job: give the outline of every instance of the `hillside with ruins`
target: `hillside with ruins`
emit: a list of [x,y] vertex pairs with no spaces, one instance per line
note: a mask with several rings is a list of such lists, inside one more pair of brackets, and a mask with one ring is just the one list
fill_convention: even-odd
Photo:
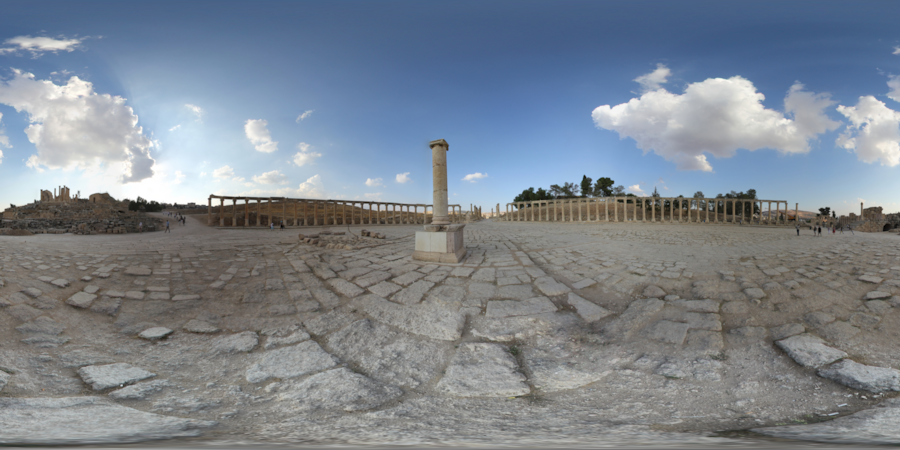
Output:
[[12,205],[2,213],[0,224],[0,234],[9,234],[18,231],[26,231],[31,234],[56,234],[69,233],[81,235],[100,234],[119,234],[140,232],[139,225],[143,223],[143,231],[156,231],[164,229],[164,220],[157,217],[151,217],[139,211],[129,211],[129,201],[118,201],[107,193],[95,193],[86,198],[81,198],[79,193],[72,195],[68,187],[62,186],[53,191],[41,190],[39,200],[23,205]]

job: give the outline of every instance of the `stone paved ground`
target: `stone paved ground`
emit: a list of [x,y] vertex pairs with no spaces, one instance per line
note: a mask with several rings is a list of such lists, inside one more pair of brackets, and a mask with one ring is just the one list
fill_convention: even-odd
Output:
[[[815,236],[805,229],[798,238],[793,229],[709,225],[476,223],[466,226],[467,259],[460,265],[429,264],[411,260],[415,227],[378,227],[386,240],[367,240],[355,250],[329,249],[298,243],[295,230],[215,230],[190,219],[170,234],[0,237],[0,398],[106,396],[118,405],[150,413],[200,420],[207,436],[274,441],[384,443],[594,442],[721,442],[708,433],[761,427],[780,427],[841,417],[878,405],[900,388],[900,264],[900,237],[888,233]],[[22,443],[4,434],[0,429],[0,443]],[[334,229],[359,235],[359,226]]]

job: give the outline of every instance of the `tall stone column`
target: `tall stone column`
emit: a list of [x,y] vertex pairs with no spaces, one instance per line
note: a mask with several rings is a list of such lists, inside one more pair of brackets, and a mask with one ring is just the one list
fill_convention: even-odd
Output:
[[860,216],[861,220],[864,220],[864,204],[862,201],[860,204]]
[[614,220],[617,224],[618,222],[618,204],[617,197],[613,197],[614,216]]
[[209,197],[208,200],[208,225],[212,226],[212,210],[211,203],[212,197]]
[[443,139],[429,142],[429,146],[432,151],[433,179],[433,199],[434,217],[432,223],[434,225],[446,225],[450,223],[447,210],[448,206],[447,158],[447,153],[449,150],[449,144]]
[[236,198],[232,198],[233,205],[232,206],[232,227],[236,227],[236,216],[237,218],[236,209],[236,204],[237,200]]
[[651,199],[651,223],[656,222],[655,217],[655,206],[656,198],[654,197],[652,198]]
[[219,226],[222,227],[224,226],[224,198],[220,198],[219,220]]
[[249,199],[245,199],[245,216],[243,226],[247,227],[249,223]]

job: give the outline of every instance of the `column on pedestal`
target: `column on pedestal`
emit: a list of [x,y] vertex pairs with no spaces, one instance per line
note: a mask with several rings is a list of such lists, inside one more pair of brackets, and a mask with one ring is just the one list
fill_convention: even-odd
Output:
[[224,198],[220,198],[219,222],[220,227],[224,226]]
[[445,225],[450,223],[447,214],[448,201],[447,180],[447,156],[446,154],[449,150],[449,145],[445,140],[442,139],[433,141],[428,144],[432,151],[433,169],[433,198],[434,218],[432,223],[435,225]]
[[233,201],[232,208],[232,222],[231,226],[236,228],[236,216],[237,218],[236,209],[236,204],[237,200],[236,198],[232,198],[232,203]]

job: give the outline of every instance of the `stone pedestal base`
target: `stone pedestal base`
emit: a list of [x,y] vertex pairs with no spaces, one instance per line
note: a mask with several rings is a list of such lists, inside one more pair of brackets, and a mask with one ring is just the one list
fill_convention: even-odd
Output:
[[415,250],[412,256],[415,260],[444,263],[459,263],[464,259],[467,253],[464,243],[464,224],[453,224],[451,225],[425,225],[425,231],[416,232]]

